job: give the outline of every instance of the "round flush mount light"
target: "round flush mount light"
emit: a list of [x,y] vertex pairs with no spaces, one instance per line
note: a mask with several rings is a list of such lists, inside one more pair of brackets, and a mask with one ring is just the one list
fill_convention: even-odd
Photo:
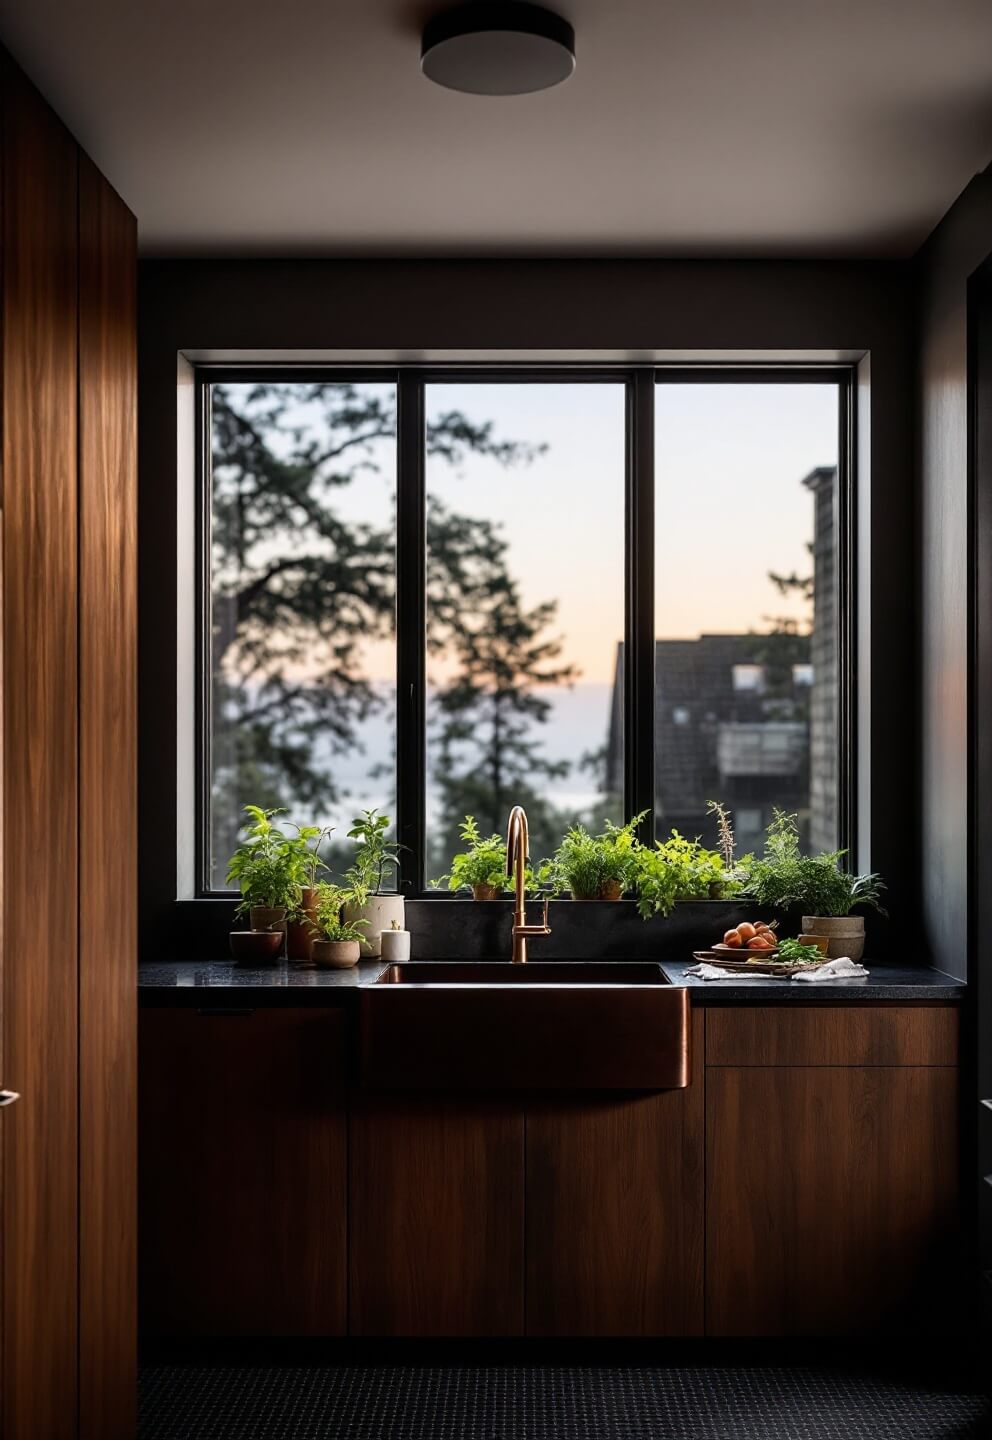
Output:
[[575,40],[573,27],[559,16],[540,6],[517,0],[504,0],[500,3],[484,3],[480,1],[440,13],[426,25],[422,38],[421,69],[425,76],[443,86],[464,92],[488,95],[522,94],[549,88],[567,79],[575,68]]

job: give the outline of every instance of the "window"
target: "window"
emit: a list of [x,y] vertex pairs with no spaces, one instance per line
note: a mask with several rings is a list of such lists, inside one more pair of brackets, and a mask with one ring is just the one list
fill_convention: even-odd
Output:
[[204,723],[208,770],[202,781],[207,803],[204,865],[207,890],[223,889],[246,803],[277,807],[335,829],[325,855],[336,872],[346,860],[345,831],[356,810],[375,805],[395,814],[396,678],[395,609],[396,386],[335,380],[309,382],[248,380],[209,384],[204,398],[209,430],[209,516]]
[[830,851],[839,845],[839,639],[838,616],[840,387],[837,382],[716,383],[678,379],[658,384],[656,402],[656,678],[660,716],[675,702],[709,713],[709,721],[675,738],[663,723],[656,732],[656,822],[660,835],[672,827],[715,843],[717,833],[706,803],[716,798],[737,814],[740,841],[759,839],[775,808],[798,814],[805,846]]
[[[430,874],[441,874],[458,843],[458,824],[471,812],[484,834],[503,831],[513,802],[526,805],[534,854],[549,854],[568,825],[578,820],[601,827],[605,818],[619,819],[623,801],[620,756],[607,774],[607,746],[617,662],[624,635],[625,394],[623,384],[434,384],[427,386],[427,852]],[[452,415],[463,416],[478,440],[456,463],[430,439],[450,425]]]
[[344,834],[357,811],[377,805],[395,818],[404,889],[415,894],[447,868],[463,815],[474,814],[484,832],[501,831],[515,800],[528,807],[534,856],[546,854],[576,819],[594,826],[648,809],[655,829],[715,838],[706,802],[718,799],[734,810],[739,840],[754,845],[775,806],[799,812],[804,844],[827,849],[849,842],[850,764],[843,743],[850,676],[846,434],[847,378],[844,372],[560,371],[242,371],[202,368],[198,378],[203,430],[199,808],[200,894],[221,893],[246,803],[283,806],[294,819],[335,827],[325,858],[339,875],[350,851]]

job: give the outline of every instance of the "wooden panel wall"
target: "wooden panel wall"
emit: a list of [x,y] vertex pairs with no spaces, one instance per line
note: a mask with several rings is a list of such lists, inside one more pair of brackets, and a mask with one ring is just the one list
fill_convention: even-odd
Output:
[[79,948],[80,1327],[79,1366],[81,1440],[108,1440],[134,1433],[136,1382],[137,1073],[136,994],[137,920],[136,508],[136,227],[133,217],[90,161],[80,156],[79,183]]
[[77,150],[70,137],[17,71],[6,65],[3,74],[4,181],[3,196],[4,746],[4,1084],[22,1095],[3,1115],[4,1181],[4,1263],[3,1408],[5,1436],[55,1439],[76,1434],[77,1266],[77,371]]

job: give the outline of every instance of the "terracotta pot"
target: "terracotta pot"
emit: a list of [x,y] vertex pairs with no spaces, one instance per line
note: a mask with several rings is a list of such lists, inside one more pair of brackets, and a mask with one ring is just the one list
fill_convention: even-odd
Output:
[[350,902],[344,906],[344,918],[349,924],[363,919],[368,923],[363,931],[360,946],[362,955],[379,957],[381,953],[381,933],[392,928],[392,921],[396,921],[399,928],[405,928],[405,902],[402,894],[371,895],[363,907]]
[[603,885],[597,898],[608,901],[618,901],[622,898],[623,889],[622,884],[616,880]]
[[847,957],[856,962],[862,959],[865,947],[864,918],[855,916],[832,917],[802,916],[802,932],[816,940],[821,936],[827,939],[826,955],[831,959]]
[[320,968],[349,968],[357,964],[360,954],[359,941],[332,941],[316,939],[311,942],[311,955],[314,963]]
[[286,919],[287,911],[286,907],[265,907],[253,906],[250,910],[250,923],[253,931],[278,931],[281,936],[280,954],[285,955],[286,934],[287,928]]
[[473,898],[477,901],[491,901],[501,898],[502,891],[500,887],[496,885],[486,883],[476,885],[472,887]]
[[255,967],[277,964],[282,947],[283,935],[277,930],[253,930],[250,931],[231,932],[229,936],[229,947],[235,962],[242,965]]
[[289,960],[306,961],[311,960],[311,949],[313,938],[313,931],[309,922],[315,922],[316,914],[317,892],[314,888],[306,887],[301,890],[300,906],[304,918],[287,924],[287,951]]

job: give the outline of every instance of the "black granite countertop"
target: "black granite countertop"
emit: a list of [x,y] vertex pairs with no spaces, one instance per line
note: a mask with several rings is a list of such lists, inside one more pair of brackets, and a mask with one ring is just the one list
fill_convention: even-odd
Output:
[[[363,986],[373,983],[384,968],[384,961],[364,960],[349,970],[320,970],[289,964],[253,969],[234,965],[233,961],[184,961],[149,964],[139,966],[139,998],[141,1005],[196,1006],[227,1004],[294,1006],[302,1004],[335,1005],[348,1003]],[[662,968],[672,984],[689,987],[693,1003],[713,1004],[734,1003],[862,1003],[878,1001],[955,1002],[963,997],[966,986],[941,972],[922,966],[900,966],[866,960],[869,977],[813,983],[803,983],[763,976],[732,976],[722,981],[705,981],[685,974],[696,962],[690,958],[684,961],[664,960]]]

